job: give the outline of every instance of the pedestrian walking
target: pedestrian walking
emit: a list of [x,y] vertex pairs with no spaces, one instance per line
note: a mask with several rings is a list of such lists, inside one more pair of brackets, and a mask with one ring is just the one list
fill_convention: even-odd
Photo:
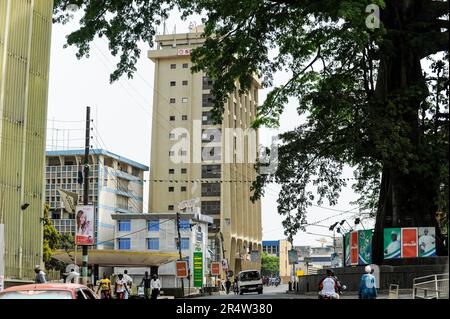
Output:
[[229,294],[231,286],[231,282],[228,276],[226,279],[225,285],[226,287],[226,293]]
[[359,299],[376,299],[377,295],[376,287],[376,283],[374,275],[372,274],[372,270],[370,266],[369,265],[365,267],[365,272],[366,272],[361,278],[359,290]]
[[41,270],[39,265],[37,265],[34,270],[36,274],[35,281],[35,283],[42,284],[47,282],[46,276],[45,272]]
[[103,273],[103,277],[102,279],[98,281],[98,285],[97,294],[98,294],[100,290],[101,295],[101,299],[110,299],[111,297],[111,282],[106,273]]
[[125,299],[125,293],[127,292],[129,293],[128,289],[127,284],[123,277],[123,274],[119,274],[118,277],[118,278],[115,282],[115,294],[117,299]]
[[149,275],[148,271],[145,271],[144,277],[141,282],[140,286],[143,286],[144,288],[144,295],[145,299],[150,299],[151,291],[151,279],[149,276]]
[[124,274],[123,277],[126,282],[130,293],[128,293],[128,290],[125,294],[125,299],[129,299],[129,297],[131,294],[133,281],[132,277],[128,275],[128,271],[126,270],[124,270]]
[[157,299],[158,296],[160,292],[161,286],[160,280],[156,274],[154,274],[150,284],[151,288],[151,299]]

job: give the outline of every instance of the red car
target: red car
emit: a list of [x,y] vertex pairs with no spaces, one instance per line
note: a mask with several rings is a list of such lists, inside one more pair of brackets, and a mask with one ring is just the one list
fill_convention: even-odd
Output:
[[8,288],[0,292],[0,299],[99,299],[95,292],[83,285],[68,283],[48,283],[44,284],[32,284],[16,286]]

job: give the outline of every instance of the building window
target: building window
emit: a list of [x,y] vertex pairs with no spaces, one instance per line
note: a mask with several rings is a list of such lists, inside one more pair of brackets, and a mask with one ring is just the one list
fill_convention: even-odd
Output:
[[174,192],[174,187],[170,186],[172,187],[168,187],[168,191],[170,192]]
[[131,231],[131,221],[129,220],[119,220],[118,223],[118,230],[121,231]]
[[148,231],[159,231],[160,229],[160,225],[159,220],[149,220],[148,222],[147,220],[147,225]]
[[174,98],[170,98],[170,103],[172,104],[176,103],[176,99]]
[[221,165],[202,165],[202,178],[220,178],[221,176]]
[[190,230],[190,224],[189,220],[188,220],[182,219],[184,220],[180,220],[179,224],[180,230]]
[[169,174],[174,174],[175,172],[175,170],[173,169],[169,169]]
[[212,107],[214,103],[214,100],[212,94],[203,94],[202,97],[202,107]]
[[186,168],[182,168],[181,170],[181,174],[186,174],[187,173],[187,169]]
[[169,211],[173,211],[174,210],[174,206],[172,205],[168,205],[168,209]]
[[173,133],[169,133],[169,138],[170,140],[174,140],[175,138],[175,134]]
[[201,195],[204,196],[220,196],[221,190],[220,184],[218,183],[202,183],[201,191]]
[[130,250],[131,248],[131,242],[130,238],[122,238],[118,239],[118,246],[119,250]]
[[213,125],[214,123],[212,119],[212,113],[210,112],[202,112],[202,125]]
[[181,102],[184,103],[188,103],[188,98],[186,97],[182,97]]
[[182,120],[187,120],[187,115],[182,115]]
[[176,64],[171,64],[170,67],[172,69],[176,69]]
[[220,201],[202,201],[201,204],[201,210],[202,214],[213,215],[214,215],[220,214]]
[[221,148],[219,147],[203,147],[202,150],[202,160],[207,161],[221,160]]
[[176,86],[176,81],[170,81],[170,86],[172,87]]
[[186,192],[187,191],[187,187],[185,186],[181,186],[181,192]]
[[159,238],[147,238],[147,249],[150,250],[159,250]]
[[175,154],[175,152],[173,151],[169,151],[169,156],[174,156]]
[[184,68],[188,68],[188,63],[185,63],[181,66]]
[[203,81],[202,79],[203,84],[202,89],[204,90],[208,90],[213,88],[213,81],[207,77],[203,77]]
[[182,83],[183,86],[187,86],[188,84],[188,80],[183,80]]
[[180,153],[181,156],[186,156],[187,155],[187,151],[181,150]]
[[171,121],[175,121],[175,116],[170,116],[169,119]]

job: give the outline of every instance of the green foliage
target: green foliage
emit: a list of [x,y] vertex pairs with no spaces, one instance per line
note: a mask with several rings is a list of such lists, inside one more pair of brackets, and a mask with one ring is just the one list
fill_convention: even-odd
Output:
[[273,256],[268,255],[266,252],[263,252],[261,256],[261,274],[264,276],[269,276],[272,274],[279,273],[279,257]]
[[[225,102],[239,80],[242,93],[249,89],[255,73],[259,75],[265,88],[273,86],[274,73],[287,70],[292,76],[285,84],[272,89],[264,103],[260,105],[254,127],[265,126],[276,127],[289,98],[298,100],[297,112],[306,117],[306,122],[281,135],[278,171],[270,176],[260,175],[252,187],[254,201],[264,195],[264,185],[274,181],[282,185],[278,201],[278,212],[284,216],[285,233],[290,239],[306,222],[306,210],[314,203],[335,205],[346,182],[340,179],[345,164],[355,168],[357,181],[352,187],[362,196],[355,203],[374,214],[379,207],[379,200],[392,190],[382,188],[381,175],[387,172],[410,178],[397,179],[398,187],[404,191],[402,202],[415,208],[407,196],[410,191],[418,194],[417,203],[432,201],[448,212],[448,86],[448,22],[442,19],[448,12],[448,1],[316,0],[242,0],[231,3],[226,0],[129,1],[119,0],[90,1],[86,0],[55,0],[55,21],[64,22],[69,18],[66,8],[68,3],[78,3],[84,12],[80,29],[68,36],[68,44],[78,46],[78,57],[88,56],[90,43],[96,35],[108,37],[111,53],[115,56],[120,53],[120,61],[111,77],[112,82],[124,74],[132,76],[140,52],[136,44],[142,40],[152,46],[156,28],[173,7],[179,9],[185,17],[193,13],[205,13],[205,45],[192,51],[193,72],[204,71],[215,81],[212,92],[215,98],[213,114],[217,122],[221,122]],[[366,25],[368,4],[378,4],[381,9],[381,28],[369,29]],[[424,74],[420,60],[442,51],[429,74]],[[419,189],[425,180],[433,195],[420,195]],[[315,186],[315,195],[310,189]]]
[[42,221],[43,223],[43,237],[44,235],[43,244],[43,259],[44,263],[48,263],[51,259],[52,254],[59,244],[60,240],[60,236],[58,232],[54,227],[49,217],[49,205],[45,203],[44,208],[44,216]]

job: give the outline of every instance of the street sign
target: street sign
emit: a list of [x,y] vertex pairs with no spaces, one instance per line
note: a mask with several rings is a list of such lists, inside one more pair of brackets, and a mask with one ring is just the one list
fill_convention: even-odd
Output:
[[289,250],[288,253],[289,264],[297,264],[298,262],[298,258],[297,251],[295,250]]
[[194,252],[193,256],[194,278],[194,287],[202,287],[203,285],[203,256],[202,252]]
[[304,276],[304,270],[297,270],[296,273],[297,277]]
[[211,265],[211,275],[215,276],[219,276],[220,274],[220,265],[222,265],[218,262],[212,262]]
[[94,206],[90,205],[84,205],[82,206],[77,206],[76,209],[77,213],[76,214],[76,230],[75,245],[94,245]]
[[176,261],[176,277],[179,278],[185,278],[188,276],[187,263],[186,261]]

